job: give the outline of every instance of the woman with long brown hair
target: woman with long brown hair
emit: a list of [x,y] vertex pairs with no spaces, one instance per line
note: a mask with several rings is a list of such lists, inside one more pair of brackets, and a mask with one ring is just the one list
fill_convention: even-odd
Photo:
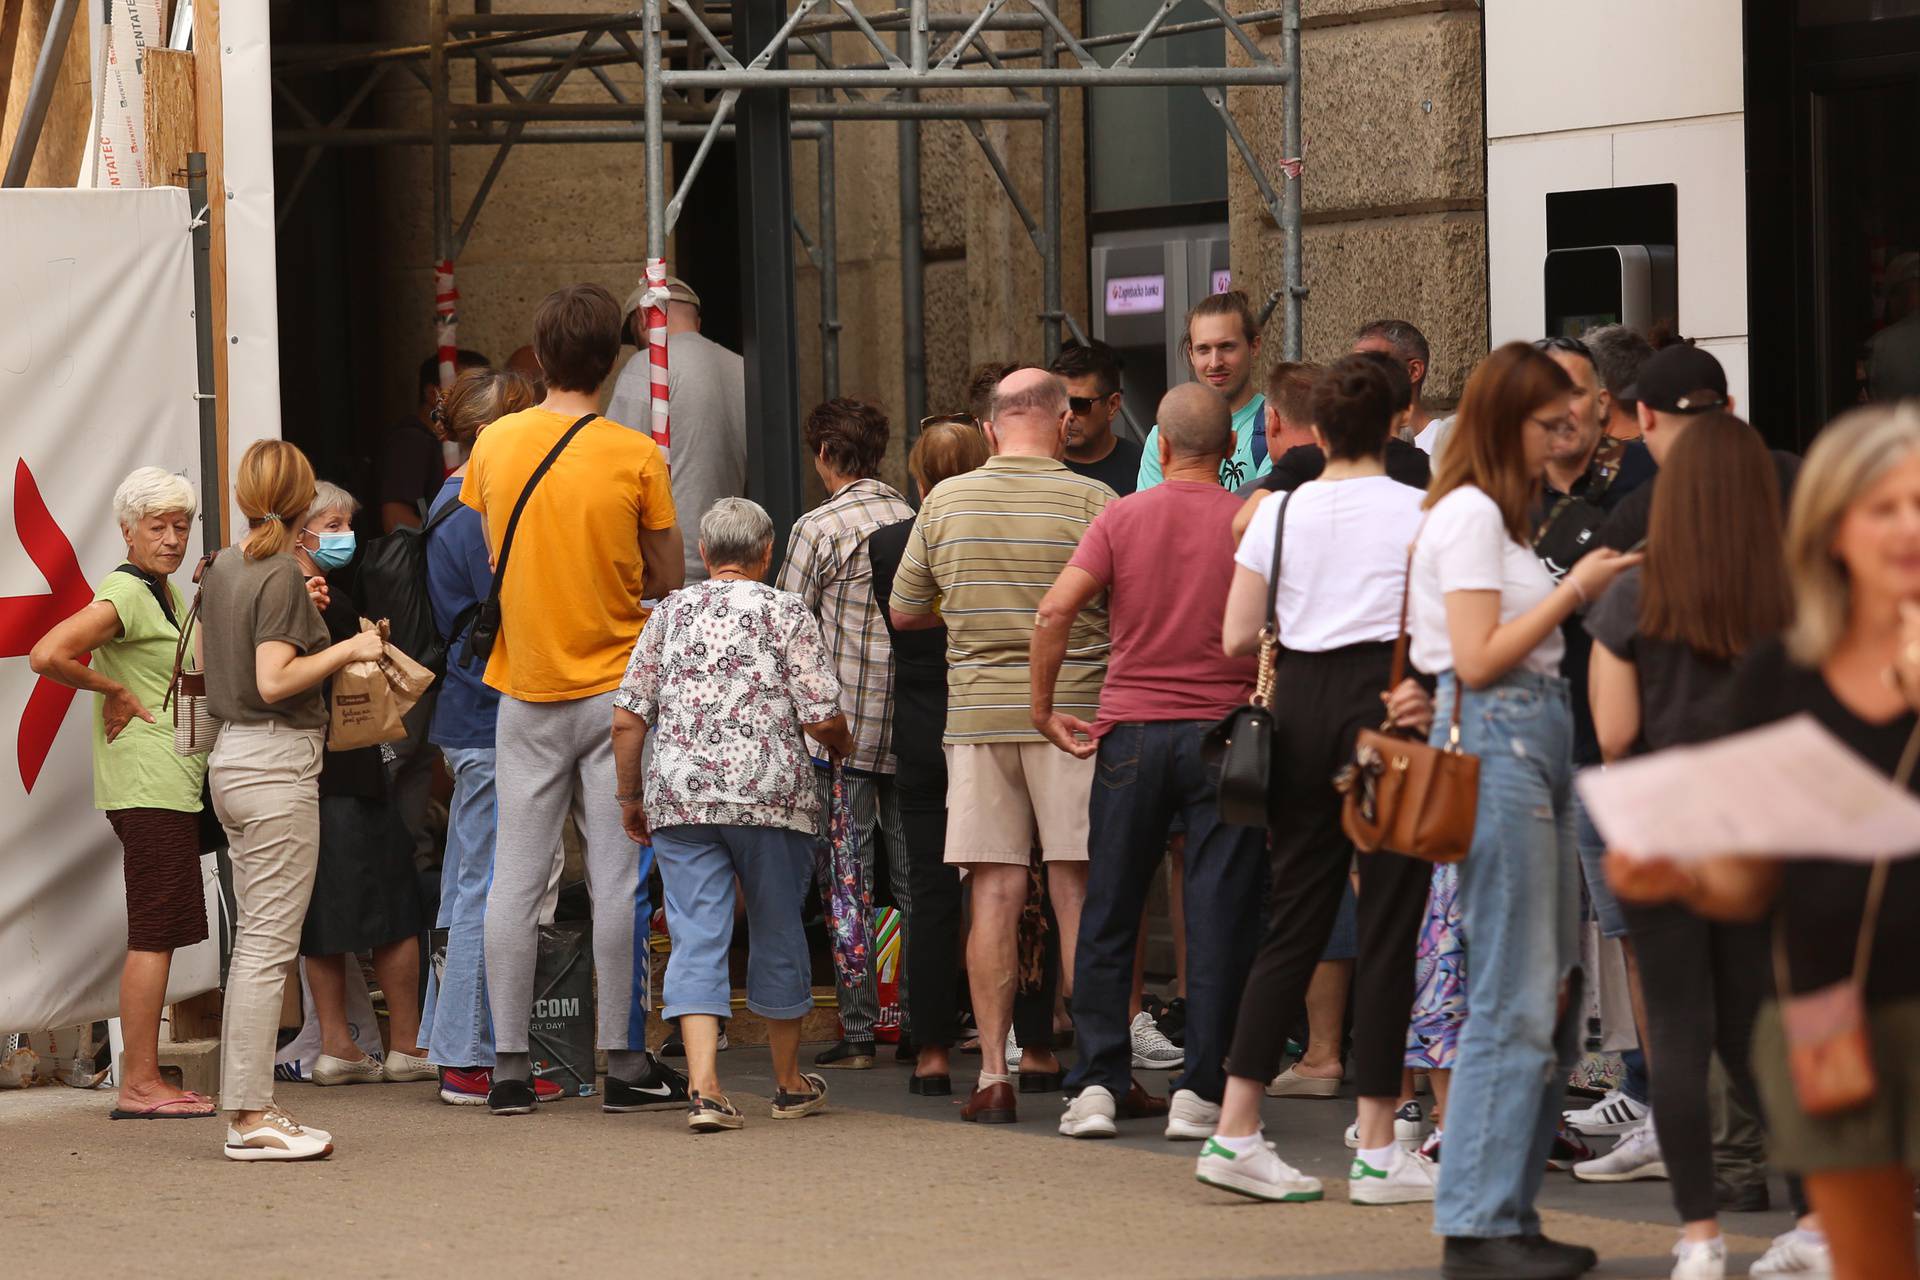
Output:
[[1571,383],[1557,364],[1525,343],[1509,343],[1487,356],[1470,378],[1426,502],[1427,517],[1415,541],[1410,587],[1411,655],[1416,667],[1440,677],[1431,743],[1453,745],[1480,758],[1476,832],[1459,872],[1459,904],[1471,960],[1467,968],[1468,1016],[1460,1040],[1448,1109],[1448,1134],[1435,1212],[1436,1231],[1447,1238],[1442,1270],[1446,1277],[1572,1277],[1595,1265],[1593,1251],[1544,1239],[1534,1206],[1559,1116],[1581,1002],[1560,997],[1577,961],[1578,871],[1571,798],[1572,721],[1568,688],[1558,672],[1563,646],[1559,625],[1639,558],[1600,550],[1583,557],[1557,586],[1530,547],[1530,512],[1553,432],[1570,412]]
[[224,1152],[235,1161],[321,1159],[332,1152],[331,1134],[299,1123],[273,1102],[275,1042],[285,981],[297,951],[318,865],[319,782],[328,714],[320,685],[351,660],[377,661],[383,651],[379,634],[371,631],[332,644],[293,550],[300,526],[318,491],[310,463],[296,447],[278,439],[252,444],[238,465],[234,494],[249,529],[239,543],[220,552],[203,574],[198,642],[203,655],[210,711],[223,726],[208,761],[212,802],[229,840],[236,906],[235,935],[223,1010],[221,1104],[231,1115]]
[[[1778,1165],[1801,1176],[1830,1248],[1835,1280],[1913,1280],[1920,1275],[1911,1213],[1920,1153],[1920,936],[1920,858],[1889,859],[1870,864],[1821,858],[1815,850],[1795,858],[1732,857],[1687,863],[1609,855],[1609,876],[1623,897],[1644,902],[1676,901],[1713,920],[1770,920],[1779,998],[1761,1007],[1751,1062],[1770,1127],[1770,1155]],[[1829,425],[1813,445],[1797,481],[1785,541],[1794,609],[1786,636],[1754,642],[1730,683],[1723,728],[1736,732],[1807,714],[1883,775],[1896,776],[1920,741],[1920,429],[1920,405],[1855,409]],[[1790,1071],[1782,1005],[1812,994],[1828,1012],[1858,999],[1859,1036],[1872,1060],[1871,1088],[1853,1098],[1800,1092],[1820,1081]],[[1920,776],[1908,775],[1907,788],[1920,792]],[[1656,1091],[1667,1065],[1655,1063]],[[1828,1044],[1860,1041],[1843,1033]]]
[[[1790,613],[1775,465],[1761,438],[1746,423],[1727,413],[1712,413],[1693,420],[1670,450],[1654,493],[1645,565],[1626,572],[1590,611],[1585,624],[1595,639],[1590,678],[1592,710],[1603,754],[1608,760],[1713,738],[1737,659],[1754,644],[1784,628]],[[1758,1109],[1750,1067],[1750,1043],[1767,973],[1766,939],[1759,925],[1714,923],[1679,905],[1627,904],[1622,906],[1641,972],[1652,1083],[1653,1123],[1623,1137],[1622,1144],[1658,1142],[1683,1230],[1672,1275],[1679,1280],[1717,1280],[1725,1274],[1725,1249],[1718,1223],[1707,1088],[1710,1058],[1718,1051],[1736,1095],[1754,1112]]]

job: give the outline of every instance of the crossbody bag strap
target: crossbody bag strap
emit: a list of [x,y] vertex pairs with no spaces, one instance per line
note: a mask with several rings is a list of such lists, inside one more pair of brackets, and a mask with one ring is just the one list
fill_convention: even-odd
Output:
[[175,657],[167,690],[163,697],[160,709],[164,712],[168,709],[177,690],[181,674],[186,668],[186,661],[189,654],[193,628],[200,613],[202,596],[201,579],[218,553],[210,552],[202,556],[191,578],[195,585],[195,592],[187,614],[180,624]]
[[1273,551],[1269,574],[1264,623],[1259,637],[1259,651],[1255,690],[1251,700],[1252,705],[1271,708],[1278,644],[1277,589],[1281,571],[1284,530],[1292,493],[1282,493],[1277,517]]
[[[1882,858],[1876,861],[1870,876],[1856,948],[1851,983],[1863,991],[1870,965],[1871,953],[1892,859]],[[1783,912],[1776,913],[1773,932],[1773,955],[1776,981],[1780,995],[1784,997],[1791,993],[1783,930]],[[1920,761],[1920,722],[1907,741],[1893,779],[1895,787],[1904,790],[1909,785],[1916,766]]]
[[574,437],[586,426],[598,417],[597,412],[582,416],[562,435],[528,479],[510,515],[496,562],[489,597],[490,602],[497,604],[508,563],[517,525],[536,487]]
[[[1424,516],[1408,548],[1405,574],[1397,632],[1386,694],[1390,697],[1406,677],[1410,640],[1408,627],[1411,587],[1415,556],[1419,539],[1424,530],[1426,520]],[[1458,750],[1462,698],[1457,687],[1450,717],[1448,750]],[[1390,731],[1392,726],[1390,717],[1382,723],[1382,732]]]

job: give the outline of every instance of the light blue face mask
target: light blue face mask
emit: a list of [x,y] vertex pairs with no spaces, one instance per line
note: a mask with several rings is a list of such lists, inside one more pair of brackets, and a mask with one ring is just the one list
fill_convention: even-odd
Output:
[[356,546],[356,534],[350,530],[342,532],[320,532],[306,530],[318,539],[319,547],[309,553],[315,564],[323,570],[337,569],[345,565],[352,559]]

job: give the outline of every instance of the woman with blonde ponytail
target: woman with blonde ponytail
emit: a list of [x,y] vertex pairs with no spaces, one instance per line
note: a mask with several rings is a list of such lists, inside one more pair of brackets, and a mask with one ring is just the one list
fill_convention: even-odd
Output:
[[203,573],[197,643],[204,659],[209,706],[223,728],[208,761],[212,802],[228,838],[236,903],[236,929],[224,1005],[221,1104],[231,1115],[224,1153],[234,1161],[321,1159],[333,1151],[329,1133],[296,1122],[273,1101],[273,1063],[282,992],[299,944],[318,861],[318,783],[328,716],[320,684],[350,661],[378,659],[382,643],[372,631],[332,645],[303,573],[290,551],[316,494],[315,476],[304,454],[287,442],[266,439],[249,447],[238,466],[234,492],[248,530],[237,545],[221,551]]

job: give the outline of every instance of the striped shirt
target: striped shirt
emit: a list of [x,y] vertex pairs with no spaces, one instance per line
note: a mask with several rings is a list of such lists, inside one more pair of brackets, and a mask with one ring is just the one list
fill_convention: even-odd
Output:
[[776,587],[799,595],[818,618],[855,742],[854,754],[845,762],[852,768],[887,775],[896,771],[892,748],[892,648],[884,617],[872,591],[872,568],[866,549],[867,538],[878,528],[912,518],[914,512],[900,494],[878,479],[866,478],[848,484],[794,524]]
[[[1069,562],[1089,524],[1115,496],[1105,484],[1076,474],[1054,459],[996,455],[978,470],[943,481],[926,497],[904,554],[889,603],[899,613],[925,615],[938,609],[948,629],[948,712],[946,744],[1043,740],[1031,721],[1029,649],[1039,602]],[[1084,608],[1073,625],[1055,693],[1055,709],[1091,721],[1096,717],[1109,646],[1105,597]]]

